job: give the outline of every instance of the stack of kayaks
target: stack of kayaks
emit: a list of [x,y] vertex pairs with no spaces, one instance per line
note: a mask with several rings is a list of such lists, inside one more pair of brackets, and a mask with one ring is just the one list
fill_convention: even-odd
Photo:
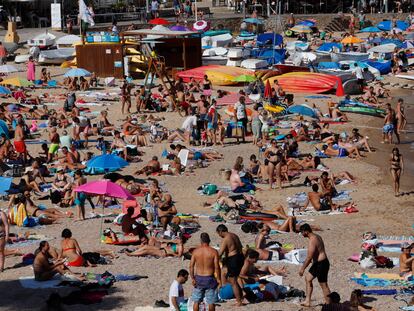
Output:
[[380,108],[373,107],[353,106],[341,106],[340,105],[339,110],[343,112],[356,113],[360,114],[373,116],[378,117],[383,117],[384,113],[385,115],[385,110]]

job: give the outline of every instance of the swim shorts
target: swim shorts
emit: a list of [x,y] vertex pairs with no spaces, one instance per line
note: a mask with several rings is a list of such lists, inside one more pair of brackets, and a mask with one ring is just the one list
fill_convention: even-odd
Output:
[[199,303],[205,299],[208,305],[212,305],[218,301],[218,293],[217,288],[218,284],[216,280],[213,276],[200,276],[196,275],[195,277],[196,285],[192,293],[192,297],[191,297],[193,301]]
[[319,283],[326,283],[328,279],[328,274],[330,266],[329,260],[327,258],[321,261],[315,262],[314,262],[309,270],[309,273],[317,279]]
[[224,264],[225,264],[227,268],[227,272],[226,276],[229,277],[238,277],[242,268],[244,264],[244,258],[243,254],[237,254],[226,258]]
[[57,153],[59,148],[59,144],[51,143],[49,147],[48,152],[49,154],[53,154]]
[[392,124],[387,124],[383,126],[383,133],[388,134],[392,133],[394,129],[394,125]]
[[23,141],[14,141],[14,146],[17,153],[25,153],[27,149],[26,148],[25,142]]

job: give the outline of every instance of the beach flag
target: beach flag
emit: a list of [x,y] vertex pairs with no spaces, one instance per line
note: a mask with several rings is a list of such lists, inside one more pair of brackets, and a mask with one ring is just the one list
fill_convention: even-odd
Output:
[[85,0],[79,0],[79,17],[81,21],[82,22],[89,25],[94,26],[95,24],[93,18],[93,12],[91,8],[87,7],[84,1]]

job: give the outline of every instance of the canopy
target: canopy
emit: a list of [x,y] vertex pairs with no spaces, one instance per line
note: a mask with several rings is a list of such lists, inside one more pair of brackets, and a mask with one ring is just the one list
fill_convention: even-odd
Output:
[[86,167],[91,168],[98,169],[111,171],[119,169],[125,167],[129,165],[129,163],[120,157],[112,154],[103,154],[105,155],[96,156],[94,157],[86,163]]
[[3,82],[0,82],[1,85],[11,85],[19,87],[28,87],[33,85],[33,83],[24,78],[14,77],[15,78],[11,78],[1,81]]
[[306,105],[293,105],[295,106],[291,106],[288,108],[288,112],[293,114],[297,114],[310,117],[315,118],[317,117],[316,113],[313,109]]
[[311,33],[312,31],[310,27],[309,26],[301,25],[296,25],[293,27],[289,29],[292,31],[298,33]]
[[125,188],[124,188],[119,185],[108,180],[96,180],[98,181],[93,181],[85,184],[78,187],[73,191],[80,192],[97,195],[102,195],[115,198],[136,200]]
[[86,76],[87,77],[91,75],[91,73],[85,69],[81,68],[73,68],[69,70],[63,75],[66,77],[82,77]]
[[341,41],[341,43],[346,44],[355,44],[360,43],[365,41],[357,37],[353,36],[349,36],[345,38]]
[[161,18],[156,18],[151,20],[150,19],[149,24],[154,25],[168,25],[171,23],[165,19]]

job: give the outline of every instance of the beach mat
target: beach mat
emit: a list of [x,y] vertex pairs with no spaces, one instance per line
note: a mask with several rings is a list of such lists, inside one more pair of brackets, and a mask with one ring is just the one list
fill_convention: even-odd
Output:
[[406,280],[389,280],[385,279],[369,278],[351,278],[351,280],[359,285],[366,287],[407,287],[414,286],[414,281]]
[[10,190],[11,185],[13,178],[5,177],[0,177],[0,195],[7,195],[9,190]]
[[61,277],[59,276],[55,276],[52,280],[44,281],[36,281],[33,276],[28,276],[26,277],[20,277],[19,280],[20,283],[23,288],[38,289],[53,288],[57,288],[58,286],[62,281]]

